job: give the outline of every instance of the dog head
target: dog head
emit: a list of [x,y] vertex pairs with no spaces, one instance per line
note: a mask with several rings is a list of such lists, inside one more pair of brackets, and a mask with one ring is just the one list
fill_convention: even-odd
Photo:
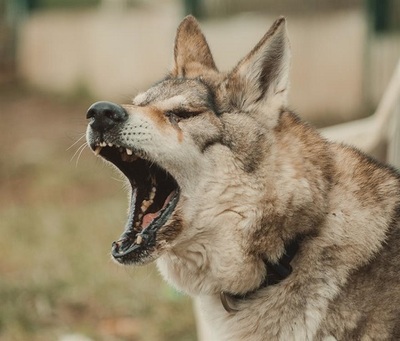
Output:
[[[263,179],[271,166],[267,157],[274,142],[272,131],[287,100],[290,53],[284,18],[278,19],[251,52],[230,72],[224,73],[218,71],[205,38],[196,20],[190,16],[183,20],[177,31],[174,52],[174,65],[169,75],[146,91],[136,96],[130,105],[118,105],[107,102],[97,102],[88,109],[87,141],[92,150],[120,170],[128,180],[131,190],[130,208],[124,233],[113,245],[112,256],[122,264],[143,264],[165,255],[171,256],[186,253],[188,264],[213,263],[219,267],[217,277],[232,275],[232,264],[241,265],[235,276],[247,276],[250,286],[256,287],[265,275],[261,257],[247,252],[245,240],[260,217],[259,203],[268,185]],[[249,289],[240,286],[227,289],[236,292]],[[217,261],[211,260],[214,254],[223,254]],[[177,272],[171,280],[180,282]],[[161,268],[175,266],[164,264]]]

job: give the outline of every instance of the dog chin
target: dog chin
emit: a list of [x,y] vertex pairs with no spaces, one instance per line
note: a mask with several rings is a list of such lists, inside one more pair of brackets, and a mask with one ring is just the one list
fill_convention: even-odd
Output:
[[[133,233],[129,230],[126,230],[121,236],[118,241],[113,242],[111,253],[113,260],[122,265],[145,265],[155,261],[157,259],[162,255],[164,250],[168,249],[174,237],[174,229],[176,220],[172,215],[170,222],[152,231],[151,226],[148,231],[146,228],[139,233]],[[167,242],[166,237],[169,237],[171,240]]]
[[129,256],[122,258],[115,257],[111,251],[111,255],[112,259],[115,263],[125,266],[143,266],[151,263],[157,260],[161,255],[161,253],[157,251],[145,251],[146,254],[130,254]]

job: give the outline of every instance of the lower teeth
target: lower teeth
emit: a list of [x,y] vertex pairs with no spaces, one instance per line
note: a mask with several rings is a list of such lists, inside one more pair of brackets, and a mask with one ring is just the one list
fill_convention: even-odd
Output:
[[141,244],[143,240],[142,236],[140,235],[138,235],[135,242],[137,243],[135,244]]

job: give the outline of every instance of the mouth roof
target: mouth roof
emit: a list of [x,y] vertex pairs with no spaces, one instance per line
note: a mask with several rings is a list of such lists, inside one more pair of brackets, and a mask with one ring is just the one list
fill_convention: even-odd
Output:
[[136,151],[111,144],[103,143],[93,147],[95,154],[99,154],[108,161],[115,165],[128,179],[132,187],[132,194],[129,211],[128,219],[124,231],[119,240],[113,243],[112,252],[113,257],[118,261],[122,263],[134,262],[140,259],[140,254],[147,252],[150,248],[155,246],[157,230],[165,224],[173,213],[179,199],[179,187],[175,179],[166,171],[155,163],[147,160],[143,152]]

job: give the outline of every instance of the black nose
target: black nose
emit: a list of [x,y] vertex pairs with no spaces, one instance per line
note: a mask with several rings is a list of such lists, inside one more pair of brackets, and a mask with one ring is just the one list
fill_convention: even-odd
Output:
[[111,102],[101,101],[102,102],[97,102],[91,105],[86,114],[86,118],[91,120],[90,124],[91,128],[100,132],[104,132],[114,127],[119,123],[126,121],[128,115],[126,111],[120,106]]

